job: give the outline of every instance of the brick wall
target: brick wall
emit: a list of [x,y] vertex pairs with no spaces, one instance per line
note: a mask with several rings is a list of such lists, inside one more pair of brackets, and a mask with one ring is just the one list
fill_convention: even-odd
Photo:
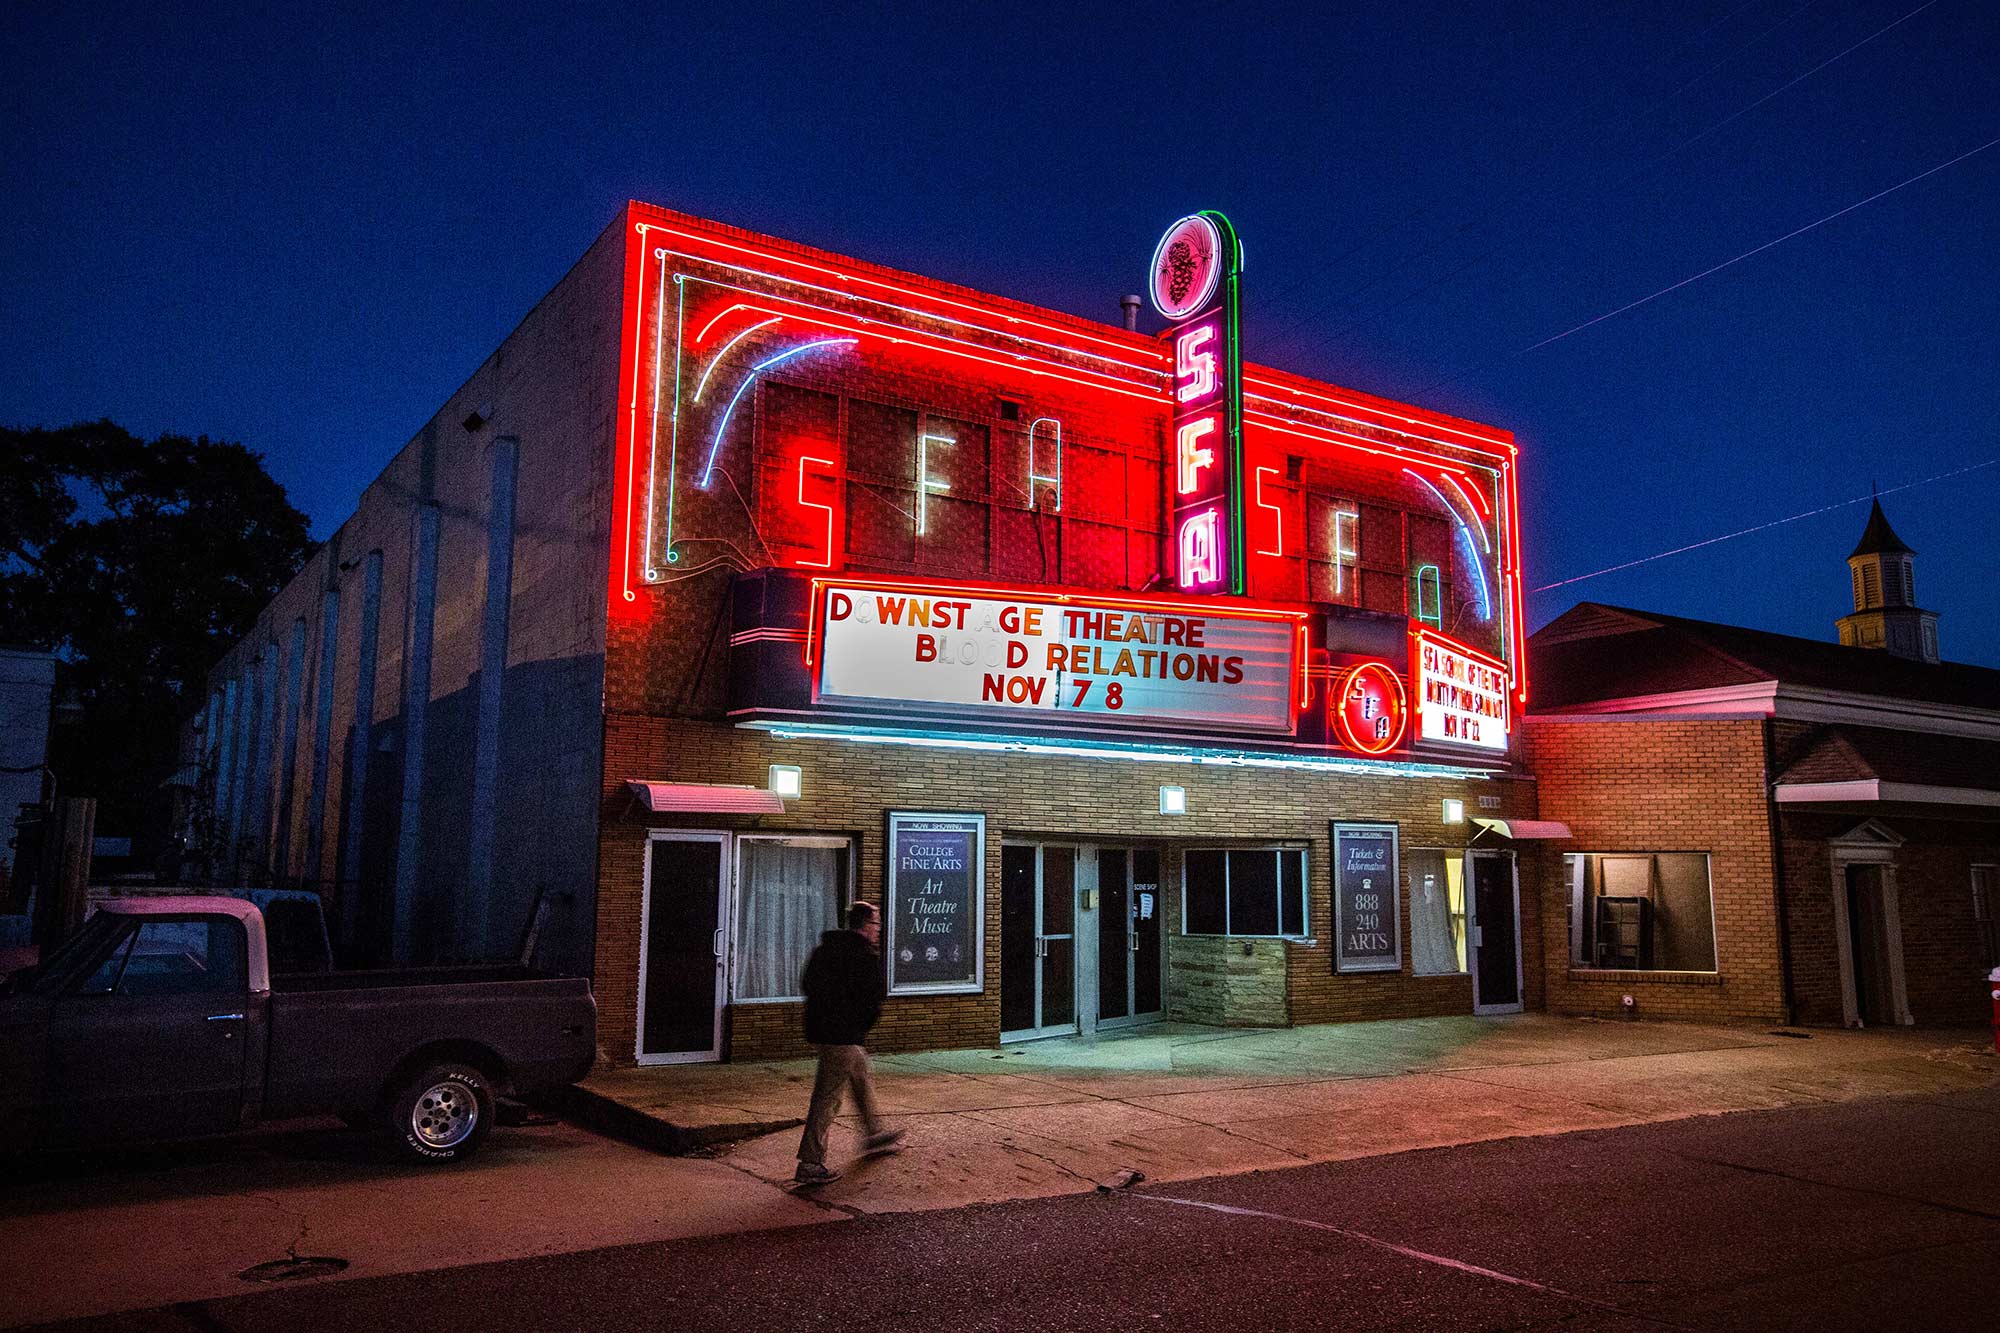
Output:
[[[1764,723],[1760,720],[1577,720],[1531,715],[1522,731],[1524,760],[1539,784],[1543,817],[1565,822],[1575,836],[1569,841],[1549,844],[1536,855],[1547,1006],[1553,1012],[1615,1015],[1625,994],[1634,995],[1640,1017],[1703,1021],[1781,1022],[1785,1018],[1771,842],[1764,783]],[[1570,967],[1568,891],[1562,868],[1563,852],[1700,852],[1709,854],[1718,966],[1714,975],[1595,971]]]
[[[1920,1025],[1978,1024],[1991,1020],[1989,989],[1981,983],[1988,969],[1980,924],[1973,914],[1971,867],[1975,864],[2000,864],[2000,826],[1962,821],[1927,820],[1892,814],[1873,817],[1904,843],[1894,850],[1892,859],[1903,947],[1905,987],[1911,1018]],[[1827,814],[1787,812],[1780,820],[1798,1022],[1839,1025],[1844,1019],[1835,907],[1834,844],[1870,817],[1860,813]]]
[[[1464,845],[1466,827],[1441,825],[1441,798],[1455,796],[1476,810],[1480,793],[1500,797],[1499,814],[1534,815],[1532,782],[1389,778],[781,739],[720,724],[613,713],[606,720],[596,979],[600,1036],[611,1059],[629,1062],[634,1046],[645,840],[649,826],[855,834],[859,841],[857,892],[879,902],[886,812],[893,810],[972,810],[987,815],[985,992],[979,995],[891,997],[874,1043],[884,1050],[996,1045],[1000,1035],[1000,841],[1014,836],[1161,848],[1168,937],[1178,928],[1178,848],[1292,842],[1308,847],[1308,941],[1264,944],[1257,956],[1283,955],[1286,1011],[1294,1023],[1470,1011],[1469,978],[1409,976],[1409,911],[1402,911],[1405,962],[1401,973],[1335,977],[1331,972],[1328,820],[1395,820],[1406,847]],[[637,807],[621,786],[627,778],[762,784],[770,763],[799,764],[806,794],[781,816],[664,818]],[[725,1020],[733,1059],[797,1052],[795,1005],[732,1006]],[[1523,951],[1530,1006],[1541,1001],[1537,889],[1523,866]],[[1187,788],[1188,815],[1159,816],[1157,790],[1163,782]]]

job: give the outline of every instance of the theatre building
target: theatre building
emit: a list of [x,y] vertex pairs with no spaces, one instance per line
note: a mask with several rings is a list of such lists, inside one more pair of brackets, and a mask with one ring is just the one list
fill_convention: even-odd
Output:
[[227,875],[319,886],[352,959],[533,956],[593,975],[606,1056],[622,1064],[753,1058],[800,1050],[798,978],[807,952],[856,897],[885,906],[883,1049],[969,1046],[1172,1019],[1239,1026],[1516,1010],[1541,1003],[1543,924],[1509,839],[1536,831],[1534,788],[1517,767],[1513,726],[1526,700],[1516,451],[1508,432],[1241,361],[1244,250],[1221,214],[1184,217],[1130,269],[1150,308],[1107,324],[634,203],[369,488],[357,511],[216,672],[197,736]]

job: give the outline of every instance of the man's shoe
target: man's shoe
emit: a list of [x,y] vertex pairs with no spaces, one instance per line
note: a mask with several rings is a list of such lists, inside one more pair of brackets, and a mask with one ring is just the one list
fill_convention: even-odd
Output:
[[795,1171],[794,1184],[804,1187],[824,1185],[840,1179],[841,1173],[823,1165],[801,1162]]
[[886,1130],[867,1136],[863,1142],[864,1153],[872,1155],[895,1150],[901,1143],[905,1136],[905,1130]]

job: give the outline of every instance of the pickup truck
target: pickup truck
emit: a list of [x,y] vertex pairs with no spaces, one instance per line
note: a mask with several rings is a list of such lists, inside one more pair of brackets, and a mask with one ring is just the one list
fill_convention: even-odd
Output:
[[587,979],[558,977],[511,964],[346,972],[272,973],[264,915],[254,902],[220,895],[111,899],[39,965],[8,978],[0,995],[0,1144],[13,1147],[177,1138],[231,1132],[268,1120],[328,1112],[379,1131],[404,1157],[447,1163],[471,1156],[494,1126],[496,1093],[527,1094],[581,1079],[595,1058],[595,1007]]

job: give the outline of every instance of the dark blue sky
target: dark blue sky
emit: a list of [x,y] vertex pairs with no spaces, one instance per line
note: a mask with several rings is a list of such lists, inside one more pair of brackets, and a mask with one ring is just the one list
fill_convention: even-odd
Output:
[[[1620,317],[1531,352],[1521,349],[1749,250],[2000,136],[2000,6],[1981,1],[1843,0],[1494,2],[1302,7],[913,6],[857,19],[825,6],[519,8],[242,18],[235,7],[11,4],[0,20],[0,421],[52,424],[107,415],[140,432],[210,433],[258,448],[323,536],[349,512],[360,489],[633,197],[1114,321],[1167,221],[1201,206],[1227,210],[1246,240],[1246,335],[1253,358],[1512,428],[1522,445],[1531,586],[2000,455],[2000,146]],[[1866,517],[1863,505],[1532,597],[1537,624],[1584,597],[1826,638],[1848,601],[1844,558]],[[1949,657],[2000,666],[2000,466],[1889,497]],[[1783,86],[1907,15],[1907,20],[1789,88]]]

